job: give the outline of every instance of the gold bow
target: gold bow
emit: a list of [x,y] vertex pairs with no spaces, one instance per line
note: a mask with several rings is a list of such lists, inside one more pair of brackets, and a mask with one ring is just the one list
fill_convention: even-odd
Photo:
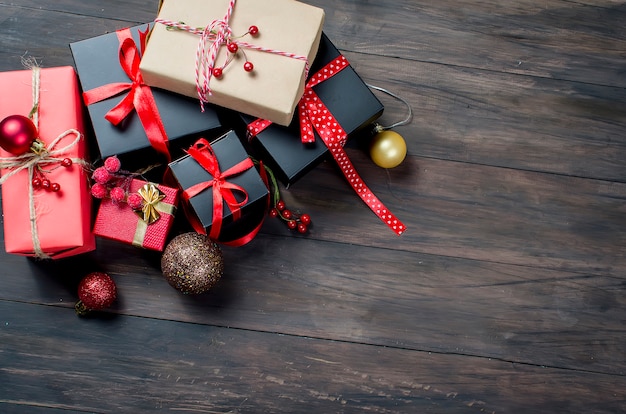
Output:
[[138,194],[143,198],[144,202],[141,210],[136,211],[137,215],[147,224],[151,224],[155,222],[160,218],[160,214],[157,208],[158,204],[166,197],[154,184],[148,183],[138,190]]

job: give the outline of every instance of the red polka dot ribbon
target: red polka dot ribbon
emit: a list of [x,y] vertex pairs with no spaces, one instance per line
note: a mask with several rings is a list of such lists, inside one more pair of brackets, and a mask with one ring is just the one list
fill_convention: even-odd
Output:
[[[314,129],[328,148],[346,178],[354,190],[369,207],[391,230],[400,236],[406,229],[405,225],[393,214],[389,211],[367,186],[356,171],[343,147],[347,139],[347,134],[330,111],[315,92],[313,87],[338,73],[350,65],[344,56],[340,55],[312,76],[306,84],[304,93],[298,105],[301,137],[303,143],[315,142]],[[248,132],[251,136],[255,136],[269,126],[272,122],[265,120],[258,119],[248,125]]]

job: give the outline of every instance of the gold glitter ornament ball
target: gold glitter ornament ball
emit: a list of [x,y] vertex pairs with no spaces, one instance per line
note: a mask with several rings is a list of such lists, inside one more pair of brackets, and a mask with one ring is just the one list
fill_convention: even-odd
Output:
[[161,269],[164,276],[170,285],[184,294],[200,294],[206,292],[218,282],[222,276],[224,268],[223,255],[220,247],[206,236],[193,232],[189,232],[178,235],[169,242],[164,251],[161,260]]

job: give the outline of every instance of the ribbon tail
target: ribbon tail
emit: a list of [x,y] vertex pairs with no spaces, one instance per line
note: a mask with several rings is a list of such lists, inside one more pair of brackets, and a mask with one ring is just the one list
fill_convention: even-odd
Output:
[[[330,151],[345,176],[354,190],[369,207],[388,227],[398,235],[400,235],[406,230],[406,226],[392,213],[388,210],[366,185],[354,168],[345,151],[340,145],[331,145],[328,143]],[[347,177],[351,174],[351,178]]]
[[300,128],[301,140],[303,144],[313,143],[315,142],[315,138],[311,119],[309,115],[316,109],[314,103],[307,103],[304,97],[300,102],[299,106],[300,116],[299,115]]
[[105,114],[105,119],[111,123],[116,126],[120,124],[132,111],[134,109],[133,105],[133,101],[135,93],[132,88],[131,91],[115,106]]
[[136,110],[151,146],[158,152],[164,155],[169,163],[171,160],[171,156],[169,151],[168,138],[152,93],[149,87],[141,86],[136,92],[133,99]]
[[100,86],[84,92],[82,94],[85,105],[90,105],[94,103],[99,102],[112,97],[116,95],[120,94],[130,89],[132,85],[129,83],[118,82]]
[[216,241],[218,241],[221,230],[223,219],[223,201],[221,192],[218,184],[216,183],[213,187],[213,218],[210,232],[209,233],[209,238]]

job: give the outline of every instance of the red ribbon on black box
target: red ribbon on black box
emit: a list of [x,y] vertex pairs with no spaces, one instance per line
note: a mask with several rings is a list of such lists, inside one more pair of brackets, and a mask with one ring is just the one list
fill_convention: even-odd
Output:
[[[184,190],[182,196],[187,205],[191,198],[212,187],[213,201],[213,219],[208,237],[215,241],[219,240],[224,214],[224,202],[232,213],[233,222],[241,217],[241,209],[248,201],[248,193],[242,186],[226,181],[227,178],[240,174],[249,169],[254,167],[253,161],[248,157],[224,171],[221,171],[218,159],[209,142],[202,138],[186,151],[194,160],[212,176],[211,180],[198,183]],[[221,243],[232,246],[240,246],[246,244],[254,238],[262,226],[262,221],[249,233],[235,240]],[[196,232],[206,235],[206,230],[200,222],[192,215],[188,215],[190,223]],[[245,196],[241,201],[236,200],[235,191]]]
[[[316,131],[333,156],[347,180],[355,191],[370,208],[391,230],[400,235],[406,230],[406,226],[392,213],[386,208],[367,186],[356,171],[343,147],[347,139],[347,134],[313,89],[313,87],[338,73],[350,64],[344,56],[340,55],[310,77],[305,86],[305,91],[298,105],[298,112],[300,124],[300,131],[303,144],[314,142],[314,131]],[[258,119],[248,125],[247,129],[250,136],[255,136],[269,126],[271,122],[267,120]]]
[[144,83],[139,66],[146,43],[149,29],[144,32],[140,31],[140,51],[133,39],[129,28],[116,31],[119,42],[119,58],[121,66],[131,82],[118,82],[105,85],[92,89],[83,93],[83,98],[86,105],[98,102],[128,91],[127,95],[105,115],[106,119],[116,126],[135,109],[150,143],[155,150],[162,154],[170,161],[171,159],[168,147],[168,138],[150,87]]

